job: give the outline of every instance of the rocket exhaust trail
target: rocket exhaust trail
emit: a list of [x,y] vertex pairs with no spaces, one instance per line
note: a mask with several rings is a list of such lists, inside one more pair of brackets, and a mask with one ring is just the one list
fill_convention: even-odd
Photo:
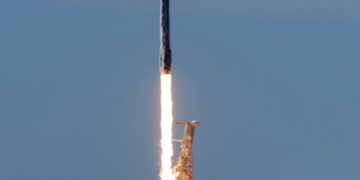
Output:
[[173,124],[172,105],[171,80],[171,74],[162,74],[161,77],[161,125],[160,123],[161,129],[161,150],[162,148],[161,157],[161,169],[160,174],[161,180],[175,180],[175,177],[172,170],[172,166],[173,146],[172,142],[173,138],[172,130]]
[[161,16],[160,20],[161,24],[160,31],[160,62],[161,84],[161,121],[160,125],[161,129],[161,161],[160,180],[175,180],[175,176],[172,169],[173,145],[172,143],[173,137],[172,129],[173,125],[172,103],[171,82],[171,58],[170,37],[169,0],[161,0]]

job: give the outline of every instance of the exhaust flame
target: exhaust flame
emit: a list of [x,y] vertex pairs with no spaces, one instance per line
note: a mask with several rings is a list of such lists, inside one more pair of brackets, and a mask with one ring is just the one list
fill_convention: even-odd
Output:
[[173,102],[172,104],[171,82],[171,74],[161,74],[161,147],[162,151],[161,158],[161,170],[160,174],[161,180],[175,180],[175,176],[172,171],[172,155],[173,157],[172,131],[173,119],[172,108]]

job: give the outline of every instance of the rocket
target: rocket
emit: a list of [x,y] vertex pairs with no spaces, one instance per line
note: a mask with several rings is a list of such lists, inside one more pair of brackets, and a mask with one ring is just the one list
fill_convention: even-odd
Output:
[[[161,9],[160,18],[160,71],[162,79],[162,89],[163,87],[163,83],[169,86],[164,86],[169,88],[164,88],[168,92],[163,94],[168,95],[167,99],[170,101],[161,105],[169,106],[163,109],[165,109],[168,116],[172,118],[172,111],[171,90],[171,70],[172,56],[170,44],[170,7],[169,0],[160,0],[161,4],[160,9]],[[193,142],[195,131],[195,127],[200,123],[194,120],[189,122],[175,122],[179,125],[184,125],[184,134],[182,139],[173,139],[173,143],[175,142],[181,144],[181,150],[177,158],[177,162],[175,166],[169,168],[167,164],[165,169],[167,173],[164,179],[185,180],[192,180],[193,174],[193,165],[192,152]],[[172,124],[164,129],[166,130],[170,130],[171,133]],[[171,155],[167,160],[171,167]],[[164,96],[161,94],[162,102]],[[171,144],[170,148],[172,148],[172,142]],[[172,123],[172,119],[170,122]],[[169,172],[169,170],[173,172]],[[172,150],[171,153],[172,156]]]
[[172,59],[170,43],[170,7],[169,0],[159,0],[161,1],[161,5],[160,7],[161,11],[160,16],[160,73],[163,74],[170,74],[171,72],[171,65]]

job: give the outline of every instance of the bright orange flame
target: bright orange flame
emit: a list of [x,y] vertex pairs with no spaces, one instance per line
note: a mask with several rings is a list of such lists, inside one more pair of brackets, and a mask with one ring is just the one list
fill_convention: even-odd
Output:
[[161,170],[160,174],[161,180],[175,180],[175,177],[172,171],[172,158],[173,154],[172,133],[173,119],[172,108],[173,102],[172,104],[171,82],[171,74],[161,74],[161,146],[162,150],[161,159]]

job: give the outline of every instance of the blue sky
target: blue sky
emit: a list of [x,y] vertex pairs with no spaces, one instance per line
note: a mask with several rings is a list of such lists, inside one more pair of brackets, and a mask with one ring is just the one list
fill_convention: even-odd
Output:
[[[359,164],[360,160],[359,126],[360,88],[359,80],[360,52],[360,26],[359,1],[325,1],[318,0],[288,1],[237,1],[233,0],[215,1],[196,0],[192,1],[173,1],[172,34],[175,120],[197,120],[201,123],[197,130],[194,145],[195,179],[202,180],[236,179],[257,180],[337,180],[341,179],[356,180],[360,178]],[[41,180],[158,179],[159,151],[159,72],[158,68],[159,24],[158,1],[96,1],[2,0],[0,7],[0,180]]]
[[[221,1],[211,0],[197,0],[193,1],[172,1],[173,11],[187,13],[191,12],[199,14],[205,13],[214,14],[232,14],[256,16],[266,16],[297,17],[348,18],[354,18],[359,19],[360,15],[359,10],[360,2],[356,0],[301,0],[303,1],[295,0],[255,0],[257,1],[249,0],[240,1],[236,0],[225,0]],[[55,6],[62,5],[73,5],[83,7],[104,7],[117,9],[123,11],[140,12],[138,11],[151,12],[157,12],[158,0],[135,0],[129,1],[101,0],[103,1],[95,0],[33,0],[29,1],[23,0],[2,0],[6,3],[20,4],[55,5]]]

